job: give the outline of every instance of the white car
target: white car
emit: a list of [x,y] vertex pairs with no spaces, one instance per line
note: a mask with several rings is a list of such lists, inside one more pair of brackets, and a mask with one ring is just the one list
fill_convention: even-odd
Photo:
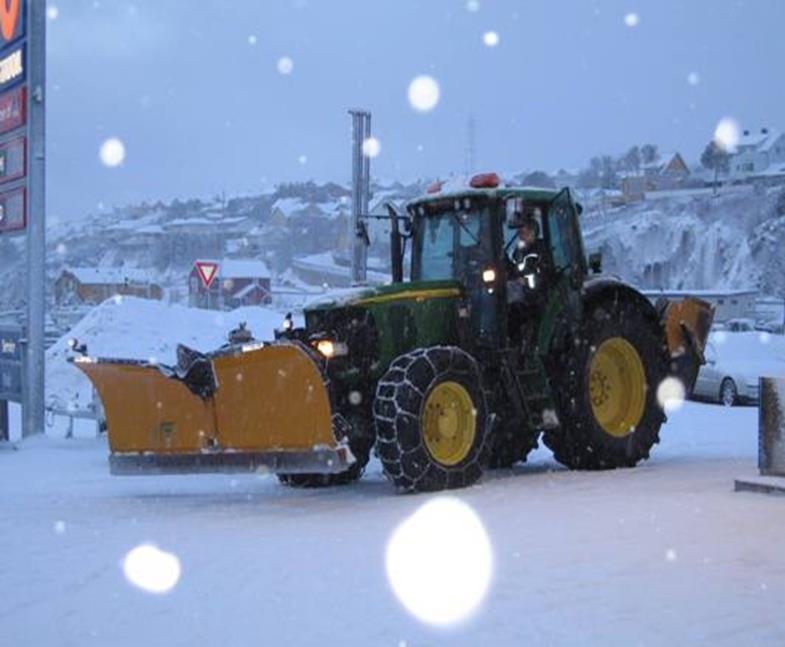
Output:
[[705,350],[706,364],[701,367],[692,394],[692,398],[718,402],[728,406],[744,403],[754,404],[758,402],[759,394],[758,375],[719,362],[715,347],[710,342]]

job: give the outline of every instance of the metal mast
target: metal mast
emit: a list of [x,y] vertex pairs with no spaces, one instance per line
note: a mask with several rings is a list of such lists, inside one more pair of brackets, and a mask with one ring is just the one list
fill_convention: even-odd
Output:
[[353,284],[362,284],[366,282],[367,274],[367,229],[365,219],[368,214],[370,198],[370,160],[369,155],[364,154],[364,144],[371,136],[371,113],[364,110],[350,110],[349,113],[352,117],[353,146],[352,151],[352,215],[349,234],[351,245],[351,276]]

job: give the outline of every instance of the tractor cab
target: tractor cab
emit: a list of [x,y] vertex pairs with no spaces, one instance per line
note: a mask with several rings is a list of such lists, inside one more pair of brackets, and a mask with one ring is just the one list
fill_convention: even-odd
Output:
[[560,284],[580,286],[586,273],[586,266],[577,218],[579,211],[568,189],[558,191],[536,188],[500,187],[496,174],[476,176],[466,188],[444,193],[439,184],[431,188],[428,196],[409,204],[411,247],[411,280],[416,282],[454,280],[462,286],[471,324],[471,334],[478,345],[495,348],[521,344],[521,327],[536,328],[547,305],[548,297],[557,293],[552,288]]

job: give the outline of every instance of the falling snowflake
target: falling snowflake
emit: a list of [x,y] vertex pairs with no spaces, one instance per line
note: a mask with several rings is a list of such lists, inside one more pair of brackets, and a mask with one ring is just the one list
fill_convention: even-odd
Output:
[[700,78],[699,74],[695,72],[691,72],[687,77],[687,81],[690,85],[695,86],[697,86],[700,82]]
[[65,244],[60,242],[57,246],[56,250],[58,255],[65,255],[67,252],[67,248]]
[[480,4],[479,0],[467,0],[466,5],[466,10],[470,12],[474,13],[478,12],[480,8]]
[[665,557],[666,561],[671,562],[675,562],[677,559],[677,554],[675,550],[671,548],[666,551]]
[[141,544],[128,552],[123,561],[123,571],[129,582],[148,593],[162,594],[170,592],[176,585],[180,579],[181,571],[180,561],[176,555],[161,550],[151,544]]
[[640,24],[640,19],[639,14],[632,12],[625,14],[624,21],[626,26],[632,28],[636,27]]
[[56,534],[61,535],[65,533],[66,529],[66,525],[64,521],[60,520],[59,520],[54,523],[53,527],[54,531]]
[[440,98],[440,88],[438,83],[433,77],[426,75],[420,75],[413,79],[410,84],[408,90],[408,96],[411,106],[416,110],[422,112],[428,112],[434,109],[438,103]]
[[300,155],[298,159],[299,164],[302,165],[306,165],[308,161],[308,159],[306,155]]
[[679,409],[683,406],[686,395],[686,391],[682,381],[674,377],[668,377],[661,382],[657,390],[657,398],[660,405],[668,414]]
[[120,166],[124,162],[126,155],[126,151],[124,143],[118,138],[113,137],[104,141],[100,148],[99,155],[102,163],[106,166],[112,168]]
[[59,8],[55,5],[49,5],[46,12],[47,18],[51,21],[57,20],[59,16]]
[[257,36],[253,34],[252,34],[248,36],[248,44],[252,46],[256,45],[258,41]]
[[[386,551],[386,570],[391,587],[405,608],[423,622],[446,627],[465,620],[475,612],[487,595],[493,572],[493,551],[489,538],[481,520],[470,506],[455,497],[439,497],[424,504],[397,527],[390,539]],[[454,568],[457,563],[462,564],[460,569]]]
[[362,149],[363,155],[369,158],[374,158],[378,156],[381,151],[381,145],[378,139],[374,137],[369,137],[363,141],[362,145]]
[[294,64],[292,59],[288,56],[284,56],[279,58],[277,62],[277,68],[278,72],[282,75],[289,75],[293,72]]
[[484,44],[488,47],[496,47],[499,43],[500,39],[498,33],[494,31],[487,31],[483,36],[483,40]]
[[734,152],[739,141],[740,137],[740,130],[739,125],[732,117],[725,117],[719,121],[716,127],[714,135],[714,142],[723,150],[727,152]]

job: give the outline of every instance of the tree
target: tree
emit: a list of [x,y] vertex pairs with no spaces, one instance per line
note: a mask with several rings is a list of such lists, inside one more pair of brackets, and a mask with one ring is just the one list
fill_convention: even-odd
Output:
[[720,171],[726,174],[729,172],[730,162],[730,154],[713,140],[705,147],[700,159],[702,166],[710,170],[714,171],[714,192],[716,195],[717,189],[718,176]]
[[604,189],[610,189],[615,188],[618,183],[617,162],[609,155],[603,155],[600,159],[600,186]]
[[658,147],[653,144],[644,144],[640,150],[642,158],[643,164],[650,164],[654,162],[658,159],[659,155]]
[[637,175],[640,171],[642,159],[640,148],[637,145],[630,148],[621,158],[621,165],[624,170]]
[[555,188],[556,186],[552,178],[544,171],[535,171],[523,177],[522,184],[526,186],[533,186],[549,188]]

